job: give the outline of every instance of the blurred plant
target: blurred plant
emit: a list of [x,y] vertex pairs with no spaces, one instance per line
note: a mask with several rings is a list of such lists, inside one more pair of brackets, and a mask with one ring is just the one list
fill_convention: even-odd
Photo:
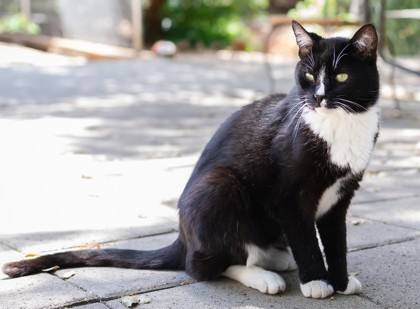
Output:
[[[394,56],[405,56],[420,55],[420,19],[410,18],[391,18],[387,17],[385,21],[386,45],[390,53]],[[386,6],[385,10],[392,10],[419,9],[420,5],[419,0],[395,0],[391,1],[385,1]],[[372,1],[372,8],[375,23],[379,25],[379,10],[380,8],[379,1]]]
[[288,13],[289,16],[296,19],[307,18],[317,18],[321,17],[332,18],[337,18],[345,21],[355,19],[356,17],[351,15],[349,11],[351,0],[304,0],[298,2],[295,8],[290,10]]
[[4,18],[0,20],[0,32],[23,33],[25,33],[33,35],[40,33],[40,27],[36,24],[30,20],[23,14],[16,14]]
[[244,21],[248,18],[260,15],[265,13],[268,6],[268,0],[251,0],[247,1],[239,0],[167,0],[162,13],[163,20],[162,24],[164,33],[164,38],[176,42],[186,40],[193,46],[200,44],[207,46],[214,44],[226,46],[238,39],[246,40],[247,34],[247,28]]

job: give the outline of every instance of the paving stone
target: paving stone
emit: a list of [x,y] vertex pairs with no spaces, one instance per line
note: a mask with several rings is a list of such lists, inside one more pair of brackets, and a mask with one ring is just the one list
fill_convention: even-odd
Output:
[[[100,297],[112,297],[116,295],[121,295],[125,293],[135,293],[176,286],[192,279],[181,271],[158,271],[109,268],[74,268],[75,275],[66,281],[73,284]],[[170,233],[168,234],[153,236],[106,244],[102,248],[140,249],[147,250],[156,249],[170,244],[177,238],[177,233]],[[70,270],[65,269],[59,270],[54,274],[60,277]]]
[[347,231],[348,247],[350,251],[362,248],[368,248],[379,245],[392,243],[413,238],[420,235],[420,232],[412,229],[395,226],[389,224],[363,219],[357,217],[347,216]]
[[[298,283],[296,279],[296,274],[283,274],[287,284],[287,289],[283,294],[277,295],[267,295],[253,289],[248,288],[237,282],[227,279],[221,279],[210,282],[202,282],[161,291],[145,293],[150,299],[150,303],[141,305],[140,308],[157,308],[162,309],[169,308],[173,309],[184,308],[269,308],[356,308],[381,308],[370,301],[357,296],[345,296],[339,295],[323,300],[317,300],[305,298],[300,292]],[[126,308],[121,302],[121,300],[114,300],[106,303],[110,308],[117,309],[122,309]]]
[[351,207],[351,214],[359,217],[366,218],[400,226],[407,227],[419,230],[420,228],[420,197],[414,198],[407,198],[395,200],[375,202],[376,203],[354,204]]
[[44,309],[62,307],[80,301],[85,301],[93,298],[94,296],[50,274],[40,274],[36,275],[13,279],[0,280],[0,308],[9,309],[25,308],[26,309]]
[[420,238],[414,239],[416,240],[371,249],[354,252],[349,254],[349,264],[351,269],[358,272],[358,276],[363,286],[363,295],[378,304],[383,308],[420,308],[419,294],[420,246]]
[[94,244],[104,242],[115,241],[123,239],[147,236],[174,231],[178,227],[178,223],[172,219],[162,218],[144,218],[140,224],[136,226],[132,226],[117,228],[113,228],[98,230],[90,230],[54,232],[23,234],[0,235],[0,240],[10,246],[16,248],[25,253],[40,253],[58,250],[90,244]]
[[410,171],[411,172],[383,172],[379,174],[372,174],[368,171],[363,180],[360,188],[353,200],[352,204],[368,203],[378,201],[392,200],[420,196],[420,180],[419,173]]
[[[119,295],[143,292],[170,287],[177,286],[192,279],[181,271],[160,271],[140,270],[113,268],[82,268],[72,269],[76,274],[66,281],[102,298],[112,297]],[[63,270],[55,272],[58,276],[62,276],[70,270]]]
[[122,249],[145,250],[152,250],[156,249],[161,248],[170,244],[178,237],[178,232],[168,233],[152,236],[143,237],[134,239],[119,241],[108,243],[101,245],[101,248],[115,248]]

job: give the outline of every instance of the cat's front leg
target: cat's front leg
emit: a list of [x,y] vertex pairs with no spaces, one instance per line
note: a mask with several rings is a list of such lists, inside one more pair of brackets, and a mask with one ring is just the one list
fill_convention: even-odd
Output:
[[283,224],[288,241],[293,253],[296,262],[298,266],[301,291],[305,297],[318,298],[325,298],[333,294],[334,290],[328,279],[328,275],[318,243],[314,222],[310,215],[306,216],[295,209],[291,209],[287,217],[289,219]]
[[317,225],[323,246],[328,266],[328,276],[330,281],[333,286],[335,291],[342,294],[356,294],[361,292],[362,286],[358,279],[352,276],[348,276],[347,267],[347,252],[346,229],[346,223],[345,221],[347,209],[351,199],[350,195],[348,198],[344,198],[335,205],[332,209],[317,220]]

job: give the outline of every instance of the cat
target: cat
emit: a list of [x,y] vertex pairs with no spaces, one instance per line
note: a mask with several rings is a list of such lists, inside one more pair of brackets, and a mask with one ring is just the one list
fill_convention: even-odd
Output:
[[[346,250],[346,212],[367,166],[379,131],[379,109],[377,105],[379,90],[379,77],[376,64],[378,39],[375,27],[371,23],[361,27],[351,39],[339,38],[324,38],[303,28],[298,22],[292,21],[292,27],[298,47],[299,60],[295,72],[296,85],[289,94],[273,95],[243,107],[224,122],[205,147],[179,200],[179,236],[171,245],[157,250],[147,251],[108,249],[70,251],[5,264],[2,271],[12,278],[36,273],[56,265],[60,267],[101,266],[165,270],[184,270],[193,278],[199,281],[210,280],[225,276],[264,293],[275,294],[285,291],[285,280],[276,272],[298,270],[301,291],[305,297],[325,298],[336,292],[346,294],[360,293],[362,287],[360,281],[347,273]],[[317,229],[323,245],[327,267],[324,261],[317,237]]]

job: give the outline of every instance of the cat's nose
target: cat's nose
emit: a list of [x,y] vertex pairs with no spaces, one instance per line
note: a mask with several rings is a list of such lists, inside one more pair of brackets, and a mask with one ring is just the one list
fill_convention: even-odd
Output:
[[317,106],[320,106],[322,101],[323,101],[325,97],[326,96],[322,95],[315,94],[314,97],[315,97],[317,102]]

